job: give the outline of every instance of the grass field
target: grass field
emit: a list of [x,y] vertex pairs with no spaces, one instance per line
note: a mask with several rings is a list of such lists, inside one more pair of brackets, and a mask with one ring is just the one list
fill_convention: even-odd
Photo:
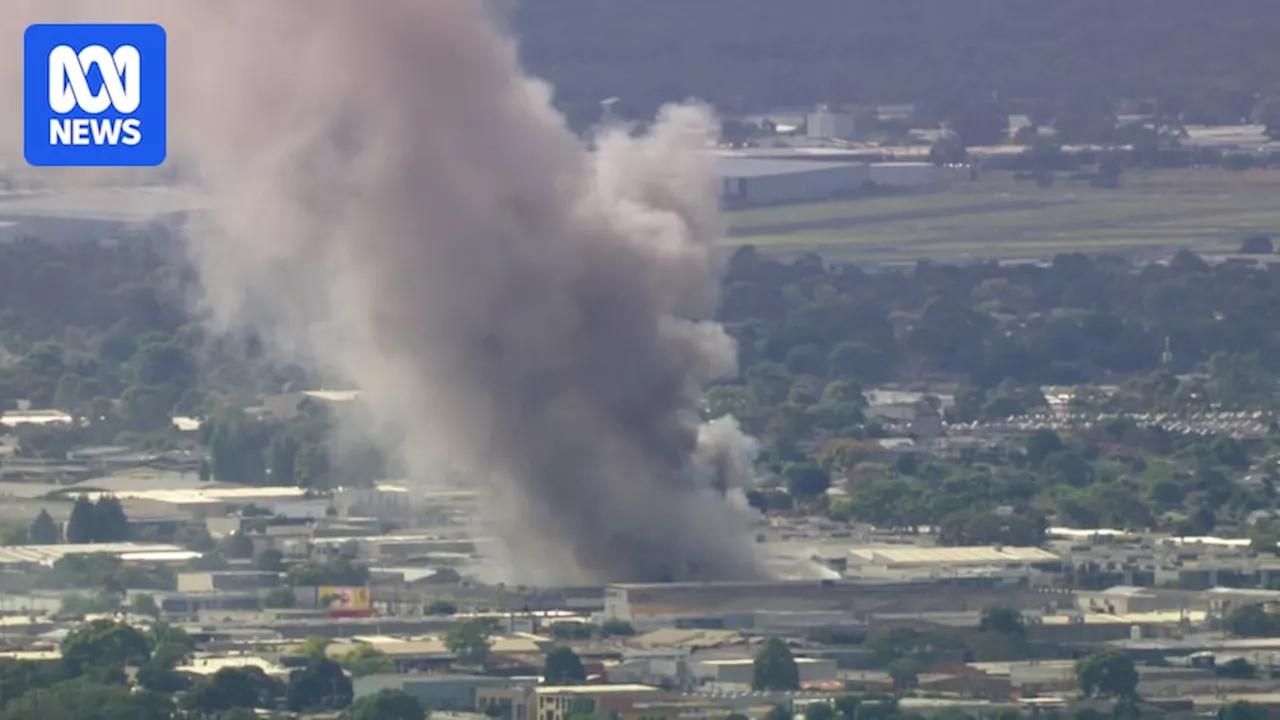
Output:
[[1186,248],[1208,253],[1234,252],[1244,236],[1257,233],[1280,235],[1280,171],[1230,172],[1207,168],[1202,170],[1166,170],[1126,174],[1121,189],[1105,190],[1072,183],[1045,189],[1014,181],[1008,174],[991,174],[976,182],[957,181],[947,192],[909,197],[873,198],[730,212],[731,243],[750,244],[779,253],[817,251],[834,259],[890,262],[930,258],[1037,258],[1070,251],[1097,252],[1160,253]]

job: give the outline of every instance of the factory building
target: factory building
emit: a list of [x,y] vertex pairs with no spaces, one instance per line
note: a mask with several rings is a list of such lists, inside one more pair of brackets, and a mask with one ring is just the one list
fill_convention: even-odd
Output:
[[866,163],[832,162],[721,156],[720,161],[722,203],[729,208],[817,201],[850,196],[860,190],[869,180],[869,169]]
[[905,192],[924,192],[939,188],[943,184],[939,167],[929,162],[897,162],[871,163],[814,159],[799,153],[786,151],[776,154],[735,152],[718,154],[721,179],[721,202],[729,209],[792,203],[816,202],[854,196],[878,189]]

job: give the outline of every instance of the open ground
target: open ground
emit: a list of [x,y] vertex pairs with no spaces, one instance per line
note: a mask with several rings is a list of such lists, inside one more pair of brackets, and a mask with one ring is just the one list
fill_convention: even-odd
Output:
[[1120,189],[1097,189],[1082,183],[1062,183],[1049,189],[1014,180],[1010,173],[990,173],[976,181],[957,181],[945,192],[926,195],[870,198],[738,211],[729,214],[730,242],[787,254],[816,251],[832,259],[872,262],[896,262],[920,259],[1034,259],[1072,251],[1135,254],[1163,254],[1183,248],[1205,253],[1234,253],[1245,235],[1280,233],[1280,170],[1235,172],[1213,169],[1132,171],[1124,175]]

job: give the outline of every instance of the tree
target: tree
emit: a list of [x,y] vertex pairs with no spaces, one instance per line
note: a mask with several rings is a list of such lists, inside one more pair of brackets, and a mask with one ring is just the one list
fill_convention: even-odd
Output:
[[254,557],[254,547],[253,540],[243,531],[236,531],[225,539],[225,552],[228,558],[233,559],[249,559]]
[[570,647],[562,646],[556,648],[547,654],[544,671],[544,682],[549,685],[567,685],[585,682],[586,678],[586,669],[578,655]]
[[453,625],[446,634],[445,644],[449,651],[455,655],[458,663],[465,665],[483,667],[487,662],[491,636],[496,632],[497,624],[491,619],[472,619]]
[[221,668],[211,676],[198,680],[183,697],[181,705],[183,709],[196,711],[208,714],[224,712],[236,708],[269,708],[274,706],[277,698],[284,694],[284,688],[281,682],[267,675],[257,666]]
[[1026,629],[1023,616],[1016,608],[1004,606],[988,607],[982,611],[978,632],[987,632],[1020,637],[1026,635]]
[[1242,606],[1230,612],[1224,620],[1224,628],[1230,633],[1238,637],[1280,637],[1280,616],[1266,611],[1260,604],[1251,604]]
[[779,638],[769,638],[755,658],[753,666],[752,689],[757,690],[798,690],[800,686],[798,667],[789,647]]
[[427,715],[421,703],[415,698],[402,691],[393,689],[382,689],[378,693],[360,698],[343,715],[343,720],[425,720]]
[[366,643],[358,643],[355,647],[340,658],[338,662],[352,677],[357,678],[377,674],[388,674],[396,672],[396,665],[393,659],[383,652]]
[[69,679],[44,688],[35,688],[17,697],[8,697],[0,712],[0,720],[26,720],[30,718],[44,718],[48,720],[77,720],[91,717],[95,720],[169,720],[172,716],[172,704],[168,697],[147,691],[135,692],[123,684],[103,684],[86,677]]
[[267,548],[258,553],[255,559],[255,565],[258,570],[265,572],[284,572],[283,554],[280,550],[273,548]]
[[75,500],[66,530],[66,539],[69,544],[85,544],[93,542],[96,536],[95,523],[95,506],[86,496],[80,496]]
[[1134,698],[1139,680],[1137,671],[1132,661],[1126,656],[1116,651],[1104,650],[1090,655],[1076,662],[1077,683],[1084,697]]
[[132,601],[132,611],[137,614],[145,615],[154,619],[158,619],[161,614],[161,609],[152,595],[148,594],[137,594]]
[[918,668],[915,662],[909,658],[899,658],[889,664],[887,670],[892,680],[895,691],[900,693],[915,687],[918,683]]
[[1256,677],[1256,668],[1244,658],[1235,658],[1220,665],[1216,668],[1216,673],[1221,677],[1237,679],[1251,679]]
[[297,602],[297,596],[292,588],[285,586],[281,586],[272,589],[263,596],[263,606],[267,608],[276,609],[285,609],[295,607]]
[[31,544],[42,545],[58,544],[60,534],[57,526],[47,511],[42,509],[32,523],[27,534],[28,540]]
[[1266,235],[1251,235],[1244,238],[1239,249],[1240,254],[1272,254],[1275,250],[1273,241],[1271,237]]
[[1007,138],[1008,128],[1008,114],[993,101],[985,99],[955,98],[946,104],[942,111],[944,121],[965,147],[999,144]]
[[327,660],[320,660],[290,674],[286,691],[286,706],[294,712],[309,711],[336,710],[345,708],[351,704],[353,692],[351,682],[337,663]]
[[93,512],[93,542],[110,543],[128,541],[130,533],[129,522],[119,499],[112,496],[101,496],[94,505]]
[[329,639],[323,636],[316,635],[309,637],[300,645],[296,649],[296,654],[305,658],[310,662],[320,662],[327,658],[326,650],[331,643]]
[[615,618],[607,618],[600,623],[599,630],[599,634],[603,637],[631,636],[635,634],[635,628],[627,621]]
[[791,494],[801,497],[813,497],[826,492],[830,485],[830,475],[821,466],[814,463],[796,463],[789,466],[785,472]]
[[146,636],[132,626],[111,620],[102,619],[82,625],[68,634],[61,647],[62,657],[72,675],[104,672],[129,666],[140,667],[150,660],[151,648]]
[[348,557],[343,556],[324,562],[308,562],[291,567],[285,576],[288,584],[296,587],[343,586],[353,587],[366,585],[369,581],[369,570],[365,565],[354,562]]

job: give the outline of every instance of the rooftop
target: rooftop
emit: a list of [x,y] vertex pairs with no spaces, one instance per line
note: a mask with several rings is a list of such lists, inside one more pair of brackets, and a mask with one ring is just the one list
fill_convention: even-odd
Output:
[[257,501],[265,501],[303,498],[307,494],[307,489],[288,486],[267,486],[255,487],[245,486],[211,487],[206,482],[205,489],[178,489],[122,490],[107,492],[83,492],[85,496],[95,501],[101,496],[108,495],[121,499],[147,500],[178,505],[192,505],[226,503],[249,503]]
[[[0,424],[11,429],[25,424],[39,425],[58,424],[71,424],[73,420],[72,416],[67,413],[57,410],[29,410],[25,411],[6,411],[0,414]],[[0,204],[0,211],[3,211],[4,204]]]
[[0,547],[0,564],[38,564],[51,566],[58,560],[71,555],[88,554],[107,554],[129,559],[143,560],[154,559],[180,559],[193,554],[198,558],[200,553],[194,553],[176,545],[125,542],[114,543],[42,545],[8,546]]
[[[700,661],[702,665],[719,666],[749,666],[754,664],[755,658],[746,658],[713,659]],[[825,662],[821,659],[797,657],[794,659],[797,665],[810,664],[815,664]]]
[[263,658],[255,656],[222,656],[220,657],[206,657],[194,658],[189,664],[175,668],[176,672],[200,675],[212,675],[225,668],[236,668],[255,667],[260,669],[267,675],[284,674],[288,670]]
[[164,490],[170,491],[181,490],[208,490],[241,487],[225,483],[201,481],[197,473],[184,473],[144,468],[140,468],[95,478],[91,478],[69,486],[58,488],[61,492],[73,494],[95,491],[113,493],[120,497],[124,494]]
[[535,691],[537,695],[548,695],[571,694],[589,695],[660,692],[659,688],[647,685],[637,684],[590,684],[586,685],[560,686],[538,686]]
[[868,564],[895,565],[964,565],[1030,563],[1054,562],[1060,560],[1059,555],[1034,547],[977,546],[973,547],[935,547],[872,546],[851,548],[850,553],[853,561]]

